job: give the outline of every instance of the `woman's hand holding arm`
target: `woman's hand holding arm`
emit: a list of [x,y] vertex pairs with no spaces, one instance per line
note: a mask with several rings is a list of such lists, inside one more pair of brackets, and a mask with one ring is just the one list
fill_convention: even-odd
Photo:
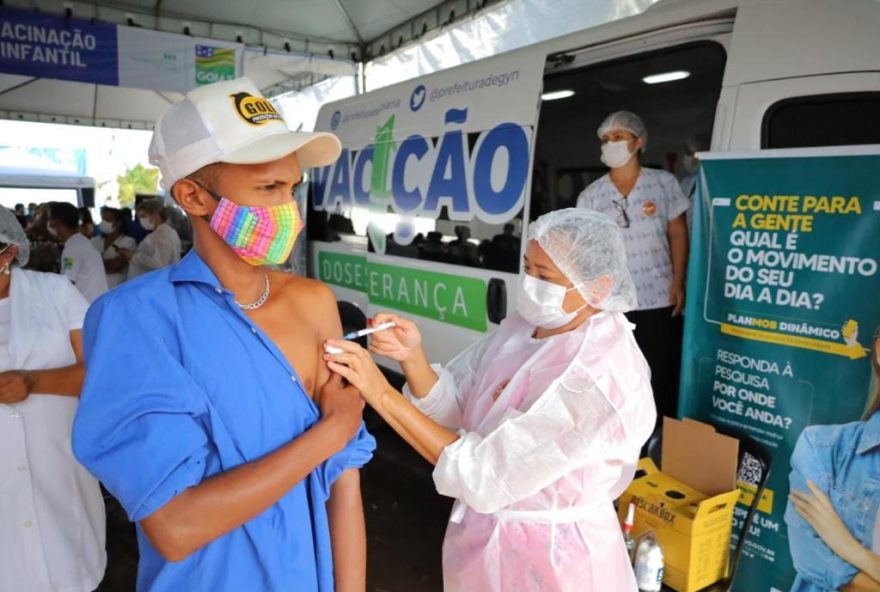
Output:
[[797,511],[834,553],[869,576],[874,580],[880,581],[880,556],[867,549],[852,535],[835,510],[831,501],[826,494],[817,487],[812,481],[808,481],[807,485],[813,496],[797,490],[792,490],[790,498]]

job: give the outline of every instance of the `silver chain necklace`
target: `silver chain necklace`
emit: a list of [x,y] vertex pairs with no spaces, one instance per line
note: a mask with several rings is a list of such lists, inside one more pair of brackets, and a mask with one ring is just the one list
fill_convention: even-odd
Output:
[[264,274],[265,284],[264,290],[260,297],[255,301],[251,303],[243,304],[236,300],[235,303],[241,310],[254,310],[259,308],[265,304],[270,294],[270,284],[268,274]]

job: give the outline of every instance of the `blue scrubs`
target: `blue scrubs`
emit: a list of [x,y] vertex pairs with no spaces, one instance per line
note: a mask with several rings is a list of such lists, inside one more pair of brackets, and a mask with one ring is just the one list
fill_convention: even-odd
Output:
[[[305,391],[295,371],[272,341],[238,309],[230,292],[224,289],[208,266],[193,250],[178,264],[135,279],[104,295],[89,310],[83,330],[87,376],[74,425],[73,446],[77,458],[118,498],[134,522],[147,517],[185,489],[213,476],[259,458],[300,436],[318,421],[321,413]],[[333,592],[332,558],[325,504],[334,481],[347,469],[362,467],[370,458],[376,442],[363,428],[344,450],[321,465],[265,512],[175,564],[162,558],[137,526],[140,552],[138,591],[239,592],[243,590]]]

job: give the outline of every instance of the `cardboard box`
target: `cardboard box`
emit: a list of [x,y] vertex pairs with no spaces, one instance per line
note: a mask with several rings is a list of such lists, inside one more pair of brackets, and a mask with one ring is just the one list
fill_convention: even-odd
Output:
[[714,583],[726,576],[734,508],[740,496],[736,483],[738,440],[716,433],[712,426],[691,420],[664,419],[663,440],[661,460],[662,473],[648,457],[640,461],[638,468],[646,474],[634,480],[621,497],[619,506],[620,520],[624,521],[629,501],[635,501],[636,509],[633,534],[634,538],[652,530],[663,549],[665,562],[664,584],[680,592],[694,592]]

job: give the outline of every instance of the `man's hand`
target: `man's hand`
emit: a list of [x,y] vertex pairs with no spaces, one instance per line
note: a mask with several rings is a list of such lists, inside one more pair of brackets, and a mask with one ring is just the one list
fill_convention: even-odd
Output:
[[339,374],[333,373],[324,385],[319,388],[315,395],[315,400],[321,411],[322,419],[335,422],[344,440],[343,445],[353,438],[359,429],[362,421],[362,416],[365,403],[358,391],[354,386],[343,384],[343,379]]
[[26,371],[8,371],[0,373],[0,403],[6,404],[17,403],[26,399],[31,392],[31,385]]
[[672,313],[672,317],[680,316],[683,312],[685,304],[685,287],[683,282],[676,281],[674,280],[670,286],[669,297],[669,303],[674,306]]
[[125,262],[129,262],[133,256],[133,252],[131,250],[122,248],[117,248],[117,252],[118,254],[117,258]]
[[791,490],[790,498],[797,511],[832,551],[849,563],[858,566],[860,552],[864,547],[855,539],[836,512],[830,499],[812,481],[806,482],[813,496],[797,490]]

